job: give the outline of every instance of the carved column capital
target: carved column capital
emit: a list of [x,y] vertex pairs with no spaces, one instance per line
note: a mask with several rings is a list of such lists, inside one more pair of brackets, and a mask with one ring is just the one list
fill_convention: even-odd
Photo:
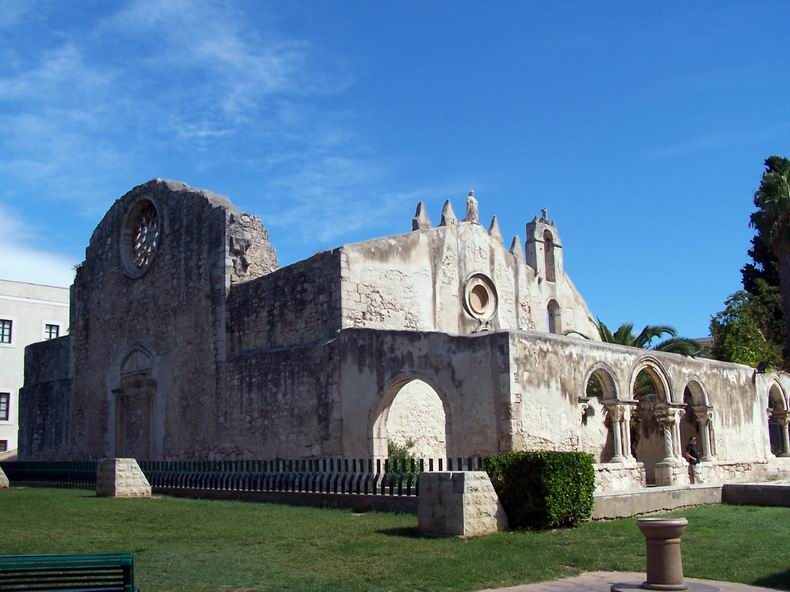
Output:
[[605,403],[605,410],[608,420],[613,423],[619,423],[623,419],[624,413],[624,407],[617,403]]

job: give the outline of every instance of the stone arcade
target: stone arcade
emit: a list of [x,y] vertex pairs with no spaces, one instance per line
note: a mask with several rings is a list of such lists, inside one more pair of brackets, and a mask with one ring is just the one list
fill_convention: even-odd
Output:
[[[487,229],[479,224],[477,202],[470,193],[465,219],[459,221],[448,201],[435,228],[420,203],[409,233],[343,246],[282,268],[260,219],[239,211],[226,198],[158,178],[135,188],[115,202],[93,234],[71,290],[70,335],[28,347],[20,416],[20,460],[43,460],[124,457],[142,459],[251,459],[385,456],[389,439],[402,443],[412,439],[420,456],[466,457],[520,449],[582,449],[596,456],[599,491],[625,490],[650,484],[687,484],[690,478],[682,453],[689,434],[698,433],[704,455],[703,471],[709,481],[762,480],[790,474],[787,375],[759,375],[750,367],[628,348],[563,335],[570,330],[596,337],[590,311],[564,271],[562,242],[546,212],[526,225],[526,244],[516,236],[507,250],[495,217]],[[586,397],[590,380],[598,383],[600,397]]]

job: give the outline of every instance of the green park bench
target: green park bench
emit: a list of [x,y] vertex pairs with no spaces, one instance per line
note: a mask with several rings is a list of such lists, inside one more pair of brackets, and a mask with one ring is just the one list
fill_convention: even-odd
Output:
[[132,553],[114,553],[110,554],[76,555],[22,555],[0,556],[0,592],[11,591],[15,592],[32,591],[113,592],[137,592],[138,588],[134,585],[133,558]]

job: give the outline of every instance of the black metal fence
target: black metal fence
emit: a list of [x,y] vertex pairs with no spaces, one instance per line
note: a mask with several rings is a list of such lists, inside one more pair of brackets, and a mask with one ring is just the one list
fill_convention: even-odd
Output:
[[[322,493],[364,495],[414,496],[419,494],[418,476],[420,472],[482,470],[484,460],[477,458],[391,460],[387,459],[330,459],[206,461],[139,461],[140,466],[152,487],[157,490],[198,490],[265,492]],[[74,462],[6,462],[0,464],[10,481],[62,486],[90,486],[96,483],[96,461]]]

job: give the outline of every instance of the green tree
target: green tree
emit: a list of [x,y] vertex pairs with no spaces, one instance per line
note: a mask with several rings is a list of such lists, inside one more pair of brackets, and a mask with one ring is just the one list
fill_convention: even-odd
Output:
[[777,319],[782,310],[781,296],[779,288],[769,285],[764,279],[756,278],[754,286],[754,294],[743,290],[733,294],[725,302],[725,309],[712,317],[710,327],[714,342],[712,353],[716,359],[755,366],[766,360],[773,367],[782,367],[784,363],[781,338],[784,332],[784,322],[781,316]]
[[[750,217],[750,223],[758,232],[753,242],[752,257],[759,257],[760,261],[754,260],[759,264],[765,280],[769,282],[772,269],[768,249],[772,252],[776,259],[784,318],[790,317],[790,160],[777,156],[772,156],[765,160],[765,167],[758,190],[755,192],[754,203],[757,209]],[[790,323],[785,323],[784,347],[785,352],[790,351]],[[751,277],[754,273],[750,271],[747,275]]]

